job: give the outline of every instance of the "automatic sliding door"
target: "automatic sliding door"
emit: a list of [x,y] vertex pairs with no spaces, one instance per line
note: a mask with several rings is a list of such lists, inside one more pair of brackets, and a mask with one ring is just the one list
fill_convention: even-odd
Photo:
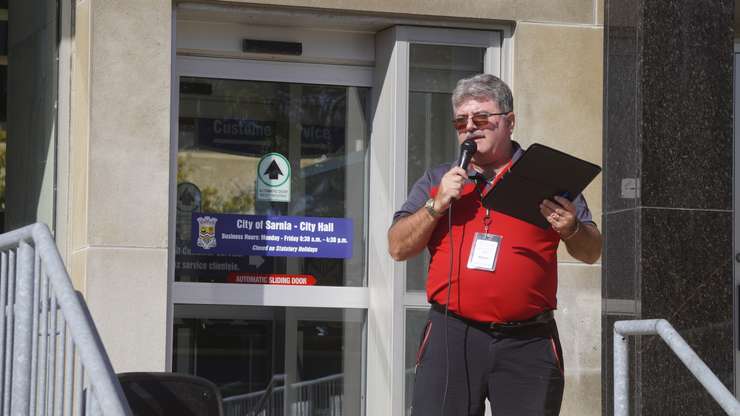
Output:
[[[365,151],[367,144],[367,128],[366,117],[368,92],[366,88],[249,81],[241,81],[182,77],[180,83],[180,102],[178,167],[177,174],[176,281],[231,283],[236,279],[258,281],[260,276],[301,274],[313,277],[309,282],[321,286],[363,286],[364,262]],[[257,240],[256,244],[233,244],[231,249],[219,251],[218,245],[233,241],[220,241],[221,234],[214,235],[214,255],[198,248],[195,218],[210,214],[255,216],[256,221],[280,217],[272,222],[282,223],[285,216],[297,229],[303,217],[328,218],[324,223],[337,228],[340,224],[350,227],[337,237],[348,239],[349,247],[336,247],[324,241],[305,246],[307,250],[325,247],[327,256],[280,256],[253,250],[252,246],[265,247],[264,240]],[[292,231],[278,234],[280,238],[295,237],[329,238],[332,233]],[[222,223],[232,219],[209,215]],[[272,188],[283,194],[261,193]],[[321,220],[312,220],[311,226],[321,226]],[[265,161],[266,155],[274,155],[275,161]],[[250,237],[263,236],[251,232]]]
[[359,415],[361,410],[362,336],[365,314],[364,310],[324,308],[240,307],[219,307],[195,305],[178,305],[175,310],[173,371],[206,377],[221,387],[226,414],[301,415]]
[[[269,80],[222,79],[216,75],[202,76],[225,62],[202,60],[205,69],[197,74],[180,74],[175,235],[174,286],[189,293],[185,302],[174,290],[172,370],[209,378],[220,387],[228,414],[301,415],[361,415],[364,377],[364,343],[366,327],[366,304],[348,307],[339,293],[355,293],[366,288],[366,241],[368,117],[369,88],[361,85],[327,85]],[[216,299],[211,295],[228,287],[230,292],[249,294],[243,298]],[[322,296],[321,307],[305,307],[295,299]]]

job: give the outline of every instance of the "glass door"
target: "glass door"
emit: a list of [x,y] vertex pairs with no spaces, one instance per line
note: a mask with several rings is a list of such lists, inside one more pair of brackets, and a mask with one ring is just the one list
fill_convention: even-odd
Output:
[[368,115],[371,71],[331,65],[273,63],[181,57],[178,61],[177,136],[172,232],[175,244],[171,266],[173,283],[172,370],[204,377],[220,386],[226,411],[241,414],[287,415],[292,414],[360,415],[363,409],[364,357],[363,351],[367,305],[366,252]]

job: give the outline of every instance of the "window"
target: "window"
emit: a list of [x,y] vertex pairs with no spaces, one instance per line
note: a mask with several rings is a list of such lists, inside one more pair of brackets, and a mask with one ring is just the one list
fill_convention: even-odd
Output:
[[[456,133],[450,122],[453,117],[451,94],[458,80],[484,71],[485,48],[475,47],[418,44],[410,44],[409,102],[408,145],[408,190],[412,187],[415,181],[422,176],[426,169],[447,162],[454,161],[459,151]],[[421,255],[407,261],[407,291],[417,291],[424,290],[429,255],[426,249]]]
[[362,366],[362,338],[365,311],[356,309],[259,307],[178,305],[175,309],[173,357],[173,371],[196,375],[209,379],[219,386],[224,400],[225,414],[263,413],[269,415],[300,414],[361,415]]
[[[373,35],[375,69],[355,64],[337,65],[178,56],[174,97],[177,108],[172,200],[177,209],[171,220],[172,249],[172,370],[202,375],[221,385],[226,407],[248,412],[255,397],[263,397],[265,414],[341,414],[346,415],[405,414],[411,399],[414,358],[428,307],[424,293],[424,260],[395,263],[386,252],[385,237],[392,213],[402,204],[409,186],[426,168],[455,158],[458,147],[450,121],[450,94],[458,78],[483,71],[501,75],[501,32],[395,26]],[[261,217],[351,219],[353,241],[351,255],[341,257],[282,256],[198,249],[201,215],[219,219]],[[278,153],[286,159],[279,172],[290,170],[290,201],[259,199],[260,176],[269,175],[257,165],[269,153]],[[261,280],[261,276],[286,276],[306,275],[315,278],[314,284],[298,287]],[[331,392],[309,400],[306,391],[320,386]]]
[[[363,406],[367,296],[366,253],[368,114],[370,94],[368,70],[327,65],[306,65],[299,72],[289,63],[178,57],[176,98],[177,118],[173,195],[175,210],[171,223],[175,244],[172,255],[173,306],[171,363],[173,371],[199,375],[216,383],[221,390],[227,412],[264,414],[361,414]],[[318,248],[320,256],[308,251],[283,252],[280,247]],[[321,78],[333,72],[344,82],[327,82]],[[276,247],[275,251],[254,252],[253,245]],[[330,243],[343,238],[348,248],[341,250]],[[272,175],[284,195],[271,188]]]
[[[378,35],[376,71],[377,85],[377,104],[374,110],[372,145],[374,154],[390,155],[389,160],[375,158],[370,171],[383,173],[370,177],[370,188],[375,200],[386,201],[388,205],[376,204],[371,212],[383,212],[387,219],[381,220],[371,214],[369,221],[369,242],[385,239],[391,213],[403,205],[410,187],[427,168],[456,158],[459,146],[450,121],[452,117],[450,95],[459,78],[483,72],[491,73],[506,78],[505,68],[501,64],[503,31],[480,31],[397,26]],[[376,298],[383,298],[384,302],[374,301],[370,307],[391,309],[391,318],[369,326],[368,342],[373,342],[374,350],[368,349],[368,398],[368,414],[392,407],[395,414],[406,414],[411,403],[414,359],[429,306],[424,291],[428,258],[422,255],[399,264],[388,258],[379,263],[369,262],[369,281]],[[383,390],[374,388],[374,382],[383,382],[383,374],[375,366],[390,365],[392,385],[404,386],[401,394],[385,396]],[[404,339],[401,343],[375,339],[391,333],[392,339]],[[374,284],[380,277],[391,280],[386,284]],[[409,116],[397,117],[399,113]]]
[[[365,151],[367,147],[367,117],[369,88],[328,85],[189,77],[180,79],[179,128],[177,163],[177,209],[175,281],[193,282],[265,284],[264,278],[275,280],[279,277],[300,276],[300,282],[321,286],[363,286],[365,270]],[[198,218],[216,218],[213,248],[199,250]],[[266,171],[274,166],[279,187],[287,189],[285,197],[263,196],[260,189],[271,174]],[[243,221],[289,224],[285,231],[273,226],[274,232],[239,229],[239,223],[228,225],[226,221]],[[283,251],[267,252],[260,248],[299,249],[321,249],[327,255]],[[348,248],[329,242],[331,238],[346,239]],[[278,155],[277,164],[262,162],[267,155]],[[225,239],[233,236],[255,238],[235,243]],[[319,229],[302,229],[305,220]],[[322,223],[333,228],[332,232],[321,232]],[[310,238],[307,244],[290,244]],[[220,251],[218,246],[234,243]]]

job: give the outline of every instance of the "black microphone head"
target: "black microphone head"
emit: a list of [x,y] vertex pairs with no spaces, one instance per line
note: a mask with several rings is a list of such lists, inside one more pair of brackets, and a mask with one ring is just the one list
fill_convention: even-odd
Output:
[[474,139],[466,139],[461,145],[460,149],[462,154],[464,152],[468,152],[472,155],[476,153],[477,151],[477,145]]
[[472,157],[477,151],[477,145],[474,139],[466,139],[460,146],[460,156],[458,162],[458,166],[462,168],[467,170],[467,167]]

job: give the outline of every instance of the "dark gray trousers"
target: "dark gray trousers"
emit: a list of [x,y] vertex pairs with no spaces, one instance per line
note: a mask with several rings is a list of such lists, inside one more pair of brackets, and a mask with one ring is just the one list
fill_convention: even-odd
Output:
[[448,315],[446,322],[444,314],[432,309],[425,329],[422,334],[418,353],[411,416],[482,416],[485,410],[484,400],[488,398],[491,404],[493,416],[550,416],[559,414],[564,386],[562,351],[555,321],[521,328],[492,331],[484,325]]

